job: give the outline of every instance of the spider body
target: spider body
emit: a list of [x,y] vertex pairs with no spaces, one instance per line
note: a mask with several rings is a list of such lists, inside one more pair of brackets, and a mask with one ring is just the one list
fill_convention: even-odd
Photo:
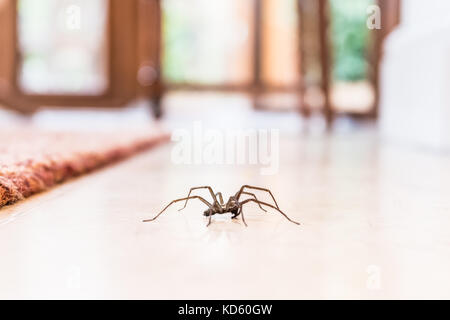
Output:
[[226,204],[220,203],[218,201],[214,201],[212,208],[208,209],[204,211],[204,216],[208,217],[212,215],[219,214],[224,214],[229,213],[233,214],[232,218],[233,218],[237,217],[240,213],[239,212],[239,203],[235,196],[231,196],[227,202]]
[[[208,206],[208,209],[204,211],[203,215],[209,218],[207,226],[211,225],[211,216],[218,214],[232,213],[232,220],[241,215],[244,225],[247,226],[243,212],[243,205],[249,202],[256,202],[262,210],[266,212],[262,205],[269,207],[276,210],[292,223],[299,224],[298,222],[292,220],[284,213],[280,209],[274,197],[269,189],[245,185],[244,184],[235,195],[231,196],[225,204],[221,192],[214,193],[211,187],[205,186],[191,188],[187,197],[174,200],[167,205],[161,212],[151,219],[143,220],[145,222],[153,221],[157,218],[172,204],[181,201],[185,201],[184,207],[178,210],[181,211],[186,207],[188,200],[193,199],[198,199]],[[274,205],[258,200],[255,194],[245,191],[248,189],[253,189],[268,192],[274,201]],[[191,196],[191,192],[198,189],[208,189],[213,200],[211,203],[199,196]],[[242,200],[239,198],[243,195],[247,195],[253,197]]]

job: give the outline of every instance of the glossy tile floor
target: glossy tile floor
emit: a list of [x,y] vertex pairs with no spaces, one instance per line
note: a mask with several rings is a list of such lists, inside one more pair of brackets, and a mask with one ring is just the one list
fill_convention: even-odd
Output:
[[[261,176],[258,165],[176,165],[171,160],[172,145],[166,145],[137,156],[132,159],[70,182],[0,211],[0,298],[146,298],[161,299],[234,298],[238,299],[357,298],[367,299],[390,298],[450,298],[450,201],[448,195],[450,188],[450,157],[381,142],[373,128],[337,133],[331,136],[282,131],[279,148],[280,166],[277,175]],[[294,219],[302,222],[301,226],[293,225],[275,212],[264,213],[254,204],[247,205],[245,212],[248,227],[228,216],[216,217],[208,229],[202,213],[205,208],[200,202],[192,201],[183,212],[176,211],[183,205],[177,203],[155,222],[141,223],[142,218],[151,217],[174,198],[186,196],[189,187],[207,184],[223,192],[225,197],[235,192],[242,184],[252,184],[271,188],[281,208]]]
[[[170,162],[170,146],[161,147],[118,165],[68,183],[16,205],[0,211],[0,298],[363,298],[449,298],[450,236],[449,200],[446,194],[449,189],[449,159],[379,147],[372,135],[363,134],[327,139],[282,139],[280,174],[267,177],[259,175],[258,167],[194,167],[176,166]],[[301,227],[291,224],[275,213],[263,213],[254,205],[249,205],[246,210],[248,229],[239,221],[230,221],[228,216],[215,219],[210,227],[206,228],[202,205],[194,201],[181,213],[176,205],[157,221],[145,224],[140,222],[142,218],[151,216],[174,198],[184,196],[190,186],[210,184],[226,194],[231,194],[244,182],[271,187],[282,209],[292,217],[302,222]]]

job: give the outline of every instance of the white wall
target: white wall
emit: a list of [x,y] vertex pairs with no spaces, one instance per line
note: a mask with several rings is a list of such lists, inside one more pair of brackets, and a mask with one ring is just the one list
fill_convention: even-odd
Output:
[[402,5],[402,23],[387,39],[384,49],[384,56],[381,66],[381,74],[380,127],[382,135],[388,140],[393,140],[406,144],[429,147],[440,150],[450,150],[450,17],[450,1],[444,0],[403,0]]

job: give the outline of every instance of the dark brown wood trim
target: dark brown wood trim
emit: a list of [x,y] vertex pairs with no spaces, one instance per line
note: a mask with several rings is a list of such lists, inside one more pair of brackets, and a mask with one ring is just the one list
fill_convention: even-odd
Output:
[[330,96],[330,63],[331,59],[329,43],[329,5],[328,0],[318,0],[319,12],[319,26],[320,48],[321,74],[321,85],[324,96],[324,109],[323,109],[328,129],[332,128],[333,117],[334,119],[334,113],[331,105]]
[[305,64],[304,54],[305,50],[305,43],[304,38],[306,33],[305,31],[306,25],[304,17],[304,0],[297,0],[296,5],[297,3],[298,24],[299,46],[299,57],[298,55],[300,78],[299,101],[299,110],[301,114],[305,117],[310,117],[310,109],[305,100],[306,84],[304,80],[304,77],[306,73]]
[[264,3],[263,0],[254,0],[254,10],[253,28],[254,32],[253,43],[253,105],[255,109],[259,109],[258,102],[259,96],[262,90],[263,81],[262,80],[262,50],[263,28],[263,7]]

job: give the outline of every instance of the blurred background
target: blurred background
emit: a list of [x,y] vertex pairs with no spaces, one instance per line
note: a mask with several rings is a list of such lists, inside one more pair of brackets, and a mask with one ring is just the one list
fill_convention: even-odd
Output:
[[[323,116],[330,127],[335,114],[375,119],[377,115],[379,90],[378,75],[382,44],[386,36],[399,21],[400,8],[399,1],[351,0],[191,0],[140,0],[123,2],[115,0],[0,0],[1,29],[0,97],[3,107],[27,113],[51,106],[64,107],[121,107],[137,101],[146,101],[156,117],[164,114],[165,105],[185,99],[211,99],[211,93],[217,93],[218,105],[224,96],[237,97],[255,109],[296,113],[300,119],[316,114]],[[366,26],[371,12],[367,11],[371,5],[379,5],[383,28],[371,30]]]
[[[385,138],[446,149],[450,144],[447,130],[448,102],[445,73],[447,45],[443,40],[447,24],[444,15],[449,4],[441,0],[433,0],[424,5],[419,1],[377,0],[134,0],[125,2],[116,0],[0,0],[0,102],[3,109],[34,116],[43,110],[58,110],[71,108],[120,112],[125,107],[141,106],[144,118],[184,118],[188,115],[198,118],[220,114],[223,124],[238,113],[250,111],[270,125],[271,119],[281,118],[301,128],[308,127],[322,131],[369,121],[376,124]],[[425,96],[423,86],[429,86],[431,91]]]

